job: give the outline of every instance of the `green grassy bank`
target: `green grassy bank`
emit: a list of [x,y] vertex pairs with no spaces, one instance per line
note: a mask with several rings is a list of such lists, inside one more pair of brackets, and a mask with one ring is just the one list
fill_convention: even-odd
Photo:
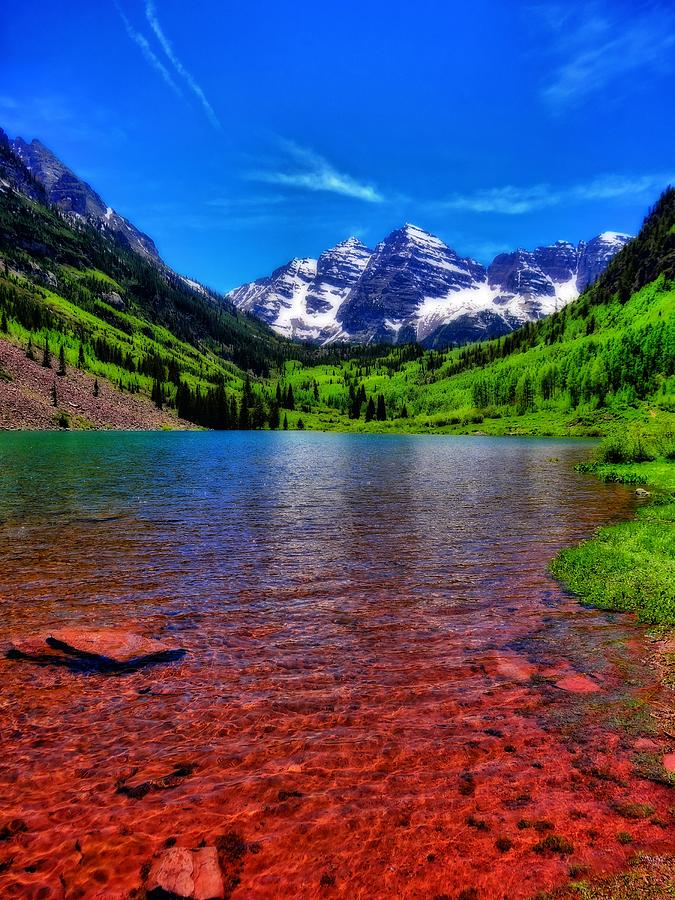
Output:
[[602,444],[596,462],[583,467],[604,480],[636,485],[636,490],[648,492],[633,520],[601,529],[596,536],[576,547],[562,550],[551,564],[551,572],[585,602],[599,608],[634,612],[639,620],[646,623],[665,626],[675,626],[675,444],[671,433],[646,440],[642,434],[611,437]]

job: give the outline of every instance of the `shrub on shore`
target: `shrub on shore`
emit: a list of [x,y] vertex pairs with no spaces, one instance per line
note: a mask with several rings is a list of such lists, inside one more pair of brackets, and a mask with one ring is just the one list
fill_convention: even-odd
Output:
[[627,432],[614,432],[602,441],[598,453],[598,461],[605,463],[616,463],[645,462],[655,460],[659,455],[655,439],[649,440],[642,431],[629,431]]

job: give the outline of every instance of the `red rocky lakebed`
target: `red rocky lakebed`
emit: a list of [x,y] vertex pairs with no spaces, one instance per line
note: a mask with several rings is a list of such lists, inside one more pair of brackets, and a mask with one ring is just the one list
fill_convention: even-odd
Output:
[[152,866],[167,848],[216,847],[231,896],[525,898],[581,878],[610,874],[626,867],[637,851],[652,856],[673,855],[672,791],[661,771],[674,742],[656,728],[649,712],[670,701],[649,659],[643,630],[629,617],[587,609],[561,590],[545,569],[557,549],[588,536],[598,525],[630,515],[635,503],[631,492],[573,472],[573,463],[589,452],[580,442],[308,435],[183,434],[4,436],[0,445],[2,493],[0,594],[3,636],[19,638],[65,628],[124,629],[188,650],[183,657],[126,672],[86,671],[5,658],[1,659],[0,892],[3,897],[140,897]]

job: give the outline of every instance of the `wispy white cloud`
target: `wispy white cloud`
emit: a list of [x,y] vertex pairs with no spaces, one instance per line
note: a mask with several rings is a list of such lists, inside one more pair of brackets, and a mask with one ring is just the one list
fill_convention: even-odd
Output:
[[275,195],[231,196],[217,196],[209,198],[205,201],[205,205],[209,207],[214,207],[220,210],[228,211],[237,210],[244,208],[254,208],[276,206],[287,202],[288,198],[281,194],[273,194]]
[[587,181],[564,187],[557,187],[544,183],[528,186],[509,185],[482,189],[466,194],[457,193],[429,205],[436,209],[455,210],[476,213],[519,215],[563,205],[571,205],[590,201],[619,199],[625,197],[650,199],[675,181],[675,172],[634,175],[606,174]]
[[219,131],[223,128],[214,110],[208,100],[203,90],[194,78],[177,57],[169,40],[161,27],[157,14],[155,4],[152,0],[146,0],[145,9],[146,18],[159,43],[175,71],[184,81],[190,90],[198,100],[211,124]]
[[121,18],[129,37],[139,48],[146,61],[160,76],[165,82],[178,96],[182,96],[180,89],[172,77],[169,71],[153,51],[145,36],[135,29],[119,5],[115,3],[117,11]]
[[374,186],[361,182],[349,175],[339,171],[324,157],[310,149],[285,139],[279,139],[278,144],[286,156],[286,163],[274,169],[252,171],[246,176],[251,180],[317,192],[329,192],[373,203],[384,202],[384,197]]
[[675,19],[672,8],[659,3],[636,7],[627,14],[615,5],[611,6],[597,0],[582,7],[576,4],[561,5],[549,4],[533,7],[532,11],[544,28],[554,36],[546,50],[557,62],[541,87],[541,96],[552,109],[561,110],[578,104],[601,92],[608,90],[618,91],[633,78],[643,79],[647,73],[671,70],[675,45]]

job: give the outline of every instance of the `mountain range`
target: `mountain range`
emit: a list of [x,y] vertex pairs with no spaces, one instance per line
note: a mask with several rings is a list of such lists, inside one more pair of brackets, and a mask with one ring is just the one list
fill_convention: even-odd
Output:
[[38,139],[9,138],[0,128],[0,180],[19,186],[26,195],[50,204],[73,223],[85,223],[165,272],[169,277],[181,279],[188,287],[213,301],[251,314],[284,337],[326,346],[335,343],[417,343],[435,349],[503,335],[525,323],[545,317],[573,300],[603,272],[614,255],[631,239],[630,235],[609,231],[576,245],[562,241],[530,251],[520,249],[496,256],[487,267],[456,252],[437,237],[415,225],[405,224],[371,249],[353,236],[322,253],[318,259],[296,257],[267,276],[239,287],[223,296],[173,272],[161,259],[153,240],[110,206]]
[[[37,143],[13,143],[0,131],[0,427],[176,427],[190,422],[210,428],[293,428],[415,431],[480,428],[491,433],[528,433],[531,428],[550,434],[603,433],[638,407],[647,422],[669,423],[675,409],[673,282],[675,275],[675,190],[666,189],[634,240],[610,232],[577,246],[565,243],[497,256],[488,267],[460,256],[437,238],[411,225],[396,230],[372,251],[353,237],[314,260],[299,260],[241,291],[238,301],[268,320],[241,311],[231,300],[177,274],[158,258],[130,223],[107,210],[100,196]],[[437,352],[443,345],[524,321],[529,322],[500,339]],[[297,335],[303,317],[320,326],[306,343],[275,333],[267,321]],[[409,335],[427,343],[402,345]],[[346,345],[347,336],[369,343]],[[584,294],[556,313],[581,289]]]
[[530,251],[521,249],[498,255],[487,267],[460,255],[435,236],[414,225],[407,224],[388,235],[373,251],[353,236],[321,254],[318,259],[295,258],[266,277],[241,286],[225,295],[239,308],[260,317],[282,335],[323,345],[341,342],[402,344],[415,341],[430,348],[500,336],[526,323],[551,314],[574,299],[602,273],[614,255],[631,239],[630,235],[609,231],[575,245],[562,241]]

